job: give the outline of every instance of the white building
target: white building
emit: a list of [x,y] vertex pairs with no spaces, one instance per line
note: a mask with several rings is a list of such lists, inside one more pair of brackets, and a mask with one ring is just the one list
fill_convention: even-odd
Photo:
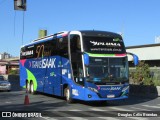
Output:
[[10,54],[9,54],[5,52],[4,53],[0,53],[0,60],[5,59],[7,59],[11,57]]
[[[144,45],[132,46],[126,47],[126,51],[137,55],[139,58],[139,60],[144,61],[145,61],[145,63],[149,64],[150,67],[156,67],[154,66],[160,67],[160,43],[156,44],[152,44]],[[132,60],[133,58],[129,55],[128,56],[129,61],[133,61]],[[131,66],[131,62],[130,63]]]

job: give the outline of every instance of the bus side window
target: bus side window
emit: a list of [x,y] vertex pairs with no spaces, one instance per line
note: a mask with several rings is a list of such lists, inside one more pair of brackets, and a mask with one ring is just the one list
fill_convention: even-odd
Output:
[[58,54],[57,50],[58,52],[56,45],[56,40],[54,39],[52,40],[51,40],[45,43],[44,55],[47,56],[53,56],[58,55]]
[[59,49],[59,52],[60,56],[67,58],[68,58],[68,41],[67,37],[63,37],[61,38],[57,38],[57,49]]

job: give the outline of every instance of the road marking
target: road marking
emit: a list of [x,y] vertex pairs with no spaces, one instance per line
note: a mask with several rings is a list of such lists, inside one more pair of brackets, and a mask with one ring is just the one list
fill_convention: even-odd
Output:
[[[110,120],[121,120],[116,118],[110,117],[95,117],[98,118],[102,119],[107,120],[105,119]],[[103,112],[108,111],[110,110],[106,110],[95,108],[88,108],[91,109],[93,111]],[[113,114],[114,117],[115,113],[109,112],[109,114]],[[105,113],[104,112],[104,114],[105,114]]]
[[146,105],[142,105],[142,106],[151,108],[155,108],[160,109],[160,106],[156,106]]
[[74,120],[89,120],[83,117],[66,117]]
[[73,109],[71,110],[68,111],[81,111],[83,110],[75,109]]
[[148,118],[138,117],[128,117],[129,119],[140,120],[150,120]]
[[[99,111],[99,112],[102,111],[102,112],[107,110],[98,109],[98,108],[90,108],[92,111],[83,111],[78,109],[73,109],[68,111],[82,111],[82,114],[88,116],[89,115],[89,116],[93,116],[94,118],[100,118],[100,119],[103,119],[106,120],[106,118],[108,118],[108,120],[110,120],[109,118],[111,118],[111,117],[96,117],[96,116],[100,116],[100,114],[97,113],[96,115],[95,111]],[[120,120],[115,118],[115,119],[111,119],[111,120]],[[85,118],[92,118],[92,117],[85,117]],[[114,113],[109,113],[114,115]],[[94,112],[93,114],[92,111]],[[73,113],[73,114],[75,114]],[[105,113],[104,113],[105,114]],[[95,116],[95,117],[94,117]],[[84,118],[84,117],[83,117]],[[78,120],[79,120],[79,119]]]
[[140,108],[134,107],[130,107],[137,110],[145,111],[149,111],[151,110]]
[[13,103],[11,102],[5,101],[7,102],[4,102],[8,104]]
[[108,108],[120,111],[134,111],[132,110],[122,108],[114,107],[110,107]]
[[71,111],[82,111],[82,114],[86,115],[89,116],[87,115],[91,116],[95,116],[95,114],[93,113],[88,113],[91,111],[88,111],[88,112],[77,109],[72,109],[74,110],[68,110]]
[[[72,114],[68,114],[63,112],[59,112],[61,111],[57,112],[55,111],[54,113],[57,115],[59,115],[54,117],[55,118],[51,117],[41,117],[47,120],[52,120],[53,119],[54,120],[59,120],[59,118],[63,118],[61,119],[68,118],[74,120],[89,120],[82,117],[75,117],[73,113],[73,116]],[[56,119],[56,118],[57,118],[58,119]]]
[[110,117],[95,117],[97,118],[107,120],[121,120],[121,119]]
[[54,118],[49,117],[42,117],[43,119],[48,120],[59,120]]
[[89,108],[90,110],[97,111],[107,111],[109,110],[105,110],[96,108]]
[[[76,120],[87,120],[91,119],[92,118],[97,118],[98,119],[99,118],[105,120],[121,120],[116,118],[111,117],[65,117],[68,118]],[[85,111],[77,109],[73,109],[68,111],[74,111],[72,112],[77,111],[82,111],[82,114],[91,116],[95,116],[95,113],[90,113],[90,111],[86,112],[88,111]],[[105,110],[95,108],[91,108],[91,110],[96,111],[107,111]],[[59,115],[61,115],[60,113]],[[86,118],[90,118],[88,119]],[[65,114],[66,114],[66,113],[65,112]],[[74,113],[73,112],[73,114],[74,114]],[[98,115],[98,114],[97,113],[97,115]],[[60,118],[60,117],[59,116],[59,118]]]
[[[64,116],[62,117],[53,117],[55,118],[51,117],[41,117],[46,120],[59,120],[60,118],[65,119],[63,118],[68,118],[74,120],[89,120],[84,118],[85,117],[73,117],[75,116],[69,117],[64,117],[67,116],[71,116],[71,114],[64,113],[60,112],[62,113],[56,112],[57,115]],[[78,109],[74,109],[76,110],[69,110],[72,111],[78,111]],[[81,111],[81,110],[80,109],[80,111]],[[56,119],[56,118],[57,118],[58,119]]]

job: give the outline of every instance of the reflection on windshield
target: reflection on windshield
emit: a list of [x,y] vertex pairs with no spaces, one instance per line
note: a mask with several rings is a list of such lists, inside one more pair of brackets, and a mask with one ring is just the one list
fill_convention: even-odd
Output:
[[127,60],[126,56],[125,58],[97,58],[91,57],[90,60],[90,65],[86,68],[88,79],[88,80],[94,82],[94,81],[97,82],[120,82],[127,81],[128,79],[128,67]]

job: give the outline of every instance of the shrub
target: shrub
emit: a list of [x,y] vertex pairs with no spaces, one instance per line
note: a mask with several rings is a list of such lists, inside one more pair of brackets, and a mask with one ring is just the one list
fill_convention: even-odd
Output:
[[135,84],[144,85],[153,85],[153,83],[154,85],[153,80],[150,73],[151,73],[149,67],[150,66],[143,61],[140,61],[138,66],[136,66],[136,70],[133,74],[133,80]]
[[14,75],[18,74],[18,70],[11,70],[10,69],[9,74]]

